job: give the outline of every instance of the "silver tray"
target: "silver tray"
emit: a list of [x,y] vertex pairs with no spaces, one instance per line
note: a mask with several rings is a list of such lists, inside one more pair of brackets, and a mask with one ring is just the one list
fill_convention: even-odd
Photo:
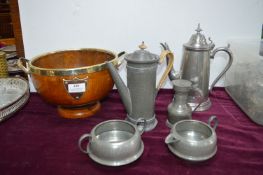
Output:
[[11,116],[17,111],[23,107],[28,100],[30,95],[29,90],[28,82],[25,80],[21,78],[0,78],[0,122],[3,121]]

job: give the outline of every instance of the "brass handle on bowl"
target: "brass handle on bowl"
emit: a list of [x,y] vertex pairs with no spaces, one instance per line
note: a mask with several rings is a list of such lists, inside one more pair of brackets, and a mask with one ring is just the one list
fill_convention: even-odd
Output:
[[[28,67],[28,63],[30,61],[22,57],[20,58],[19,58],[17,62],[17,66],[21,69],[27,74],[31,73],[30,72],[30,69]],[[25,61],[26,66],[25,68],[24,63]]]

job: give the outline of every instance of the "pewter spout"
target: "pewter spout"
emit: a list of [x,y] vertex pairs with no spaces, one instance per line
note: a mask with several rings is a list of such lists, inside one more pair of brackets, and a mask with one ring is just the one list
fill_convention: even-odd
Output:
[[132,111],[132,107],[131,98],[129,90],[121,78],[113,64],[109,62],[106,62],[106,64],[109,70],[114,81],[120,95],[123,103],[128,114],[130,115]]

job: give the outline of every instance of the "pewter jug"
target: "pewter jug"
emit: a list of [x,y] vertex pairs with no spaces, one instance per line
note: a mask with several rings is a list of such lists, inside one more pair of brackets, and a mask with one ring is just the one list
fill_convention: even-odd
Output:
[[171,128],[173,124],[181,120],[188,120],[192,119],[192,109],[188,103],[187,102],[188,94],[191,89],[192,84],[190,81],[186,80],[179,79],[177,80],[173,80],[173,86],[175,93],[173,100],[168,106],[168,118],[166,122],[167,126]]
[[[110,63],[106,63],[111,74],[128,114],[126,119],[135,125],[137,123],[138,119],[142,118],[146,120],[146,124],[145,131],[152,130],[157,124],[154,110],[155,106],[155,99],[159,89],[160,89],[168,75],[173,65],[173,54],[169,51],[163,51],[160,56],[151,53],[147,51],[144,42],[138,47],[141,49],[134,52],[125,56],[125,60],[127,61],[127,87],[122,80],[114,66]],[[158,64],[161,64],[166,57],[168,57],[168,65],[161,78],[159,82],[156,88],[156,77]]]
[[[192,119],[192,112],[194,112],[203,101],[203,95],[201,90],[199,89],[194,88],[191,81],[182,79],[177,79],[172,81],[173,87],[173,88],[175,92],[172,102],[168,105],[168,118],[166,122],[166,125],[171,128],[173,124],[174,124],[179,121],[184,120],[188,120]],[[189,93],[192,89],[193,90],[197,93],[199,93],[199,104],[196,108],[192,110],[191,106],[187,103],[187,101]]]
[[[208,97],[209,93],[213,88],[218,81],[226,72],[230,67],[232,63],[233,59],[232,53],[229,47],[221,47],[214,49],[215,46],[209,37],[210,44],[208,44],[205,37],[201,32],[200,24],[196,30],[197,33],[192,35],[188,43],[184,44],[183,57],[180,71],[182,79],[190,80],[193,84],[193,86],[201,90],[203,94],[204,98],[204,102],[195,110],[202,111],[207,110],[211,106],[211,102]],[[229,57],[228,63],[223,70],[215,79],[209,88],[210,66],[210,59],[214,59],[215,54],[220,51],[223,51],[227,53]],[[189,105],[194,109],[198,104],[196,97],[197,95],[195,90],[191,90],[189,94],[188,101]]]

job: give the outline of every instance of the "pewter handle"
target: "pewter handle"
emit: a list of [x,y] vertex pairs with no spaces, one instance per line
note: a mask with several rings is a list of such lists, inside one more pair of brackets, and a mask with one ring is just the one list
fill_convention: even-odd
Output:
[[[17,66],[21,69],[27,74],[30,74],[30,69],[28,67],[28,63],[30,61],[22,57],[20,58],[19,58],[17,62]],[[24,60],[26,64],[26,67],[24,66],[23,61]]]
[[[213,128],[215,130],[217,128],[218,124],[218,120],[216,116],[211,116],[208,121],[209,126]],[[214,123],[213,127],[212,124],[212,123]]]
[[170,144],[180,141],[179,139],[175,138],[173,134],[170,133],[165,139],[165,143],[168,144]]
[[141,135],[145,130],[146,128],[146,123],[147,125],[146,120],[147,119],[141,118],[139,118],[136,123],[136,125]]
[[162,86],[169,73],[173,67],[174,57],[173,53],[172,52],[167,50],[163,50],[161,53],[159,61],[159,64],[161,64],[166,57],[170,58],[168,59],[168,63],[166,69],[163,74],[158,84],[157,89],[157,93]]
[[220,51],[223,51],[227,53],[229,57],[228,63],[227,64],[223,70],[216,78],[211,85],[209,89],[209,91],[213,91],[211,90],[213,89],[215,85],[219,80],[226,72],[230,67],[232,65],[233,59],[232,51],[229,48],[230,46],[229,43],[227,47],[222,47],[216,48],[216,49],[212,51],[212,53],[210,57],[212,59],[214,59],[215,54]]
[[84,139],[88,139],[88,141],[91,137],[91,136],[88,132],[87,134],[83,134],[80,138],[78,142],[79,149],[84,153],[86,154],[90,154],[89,153],[88,149],[85,150],[84,148],[83,150],[82,143]]

